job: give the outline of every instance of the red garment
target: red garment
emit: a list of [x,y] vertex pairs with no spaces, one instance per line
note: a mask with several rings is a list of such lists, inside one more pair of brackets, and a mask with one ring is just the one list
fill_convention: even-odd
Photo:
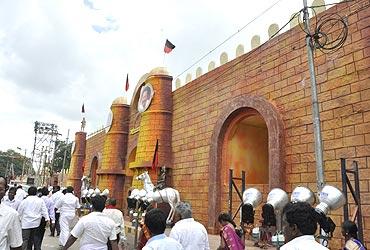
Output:
[[145,224],[140,224],[141,228],[141,232],[139,238],[137,248],[137,250],[141,250],[146,244],[150,237],[150,233],[148,229]]

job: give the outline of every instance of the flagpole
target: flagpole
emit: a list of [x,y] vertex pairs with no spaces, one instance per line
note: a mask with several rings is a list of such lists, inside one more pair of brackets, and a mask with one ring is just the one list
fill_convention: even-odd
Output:
[[165,57],[166,53],[163,53],[163,66],[165,66]]

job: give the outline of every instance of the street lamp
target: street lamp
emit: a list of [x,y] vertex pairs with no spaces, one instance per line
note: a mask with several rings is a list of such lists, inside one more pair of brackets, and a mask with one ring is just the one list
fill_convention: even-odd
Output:
[[[24,170],[26,159],[27,155],[26,157],[27,149],[24,149],[24,156],[22,166],[21,180],[23,183]],[[21,151],[22,151],[22,148],[18,147],[16,148]]]

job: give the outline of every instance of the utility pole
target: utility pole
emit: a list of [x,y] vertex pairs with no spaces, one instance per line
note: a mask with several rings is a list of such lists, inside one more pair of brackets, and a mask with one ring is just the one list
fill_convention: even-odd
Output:
[[5,177],[6,179],[8,177],[9,165],[8,159],[6,162],[6,166]]
[[41,181],[42,175],[42,163],[44,151],[44,146],[42,146],[41,149],[39,161],[39,164],[36,175],[37,175],[37,183],[39,186]]
[[26,157],[27,151],[27,149],[25,149],[24,152],[24,157],[22,165],[22,169],[21,180],[23,183],[24,171],[25,166],[27,155]]
[[[315,143],[315,154],[316,164],[317,186],[319,193],[325,184],[324,180],[323,157],[323,151],[321,129],[319,107],[317,92],[315,69],[313,55],[314,45],[313,47],[312,39],[310,35],[306,35],[306,45],[307,49],[309,70],[311,83],[312,112],[313,118],[313,128]],[[304,27],[307,34],[312,34],[310,33],[309,12],[308,14],[307,0],[303,0],[304,7],[303,11],[304,13],[303,17]]]
[[[22,167],[21,180],[23,183],[24,171],[25,166],[27,155],[26,157],[27,151],[27,149],[24,149],[24,156],[22,164]],[[21,151],[22,149],[23,148],[17,147],[17,149]]]
[[63,161],[62,166],[61,181],[61,185],[63,185],[64,172],[64,168],[66,159],[66,154],[68,145],[69,135],[70,129],[68,129],[66,141],[66,147],[64,153]]
[[50,147],[47,152],[44,156],[43,172],[42,179],[42,186],[44,186],[46,182],[46,176],[48,168],[48,166],[50,163]]

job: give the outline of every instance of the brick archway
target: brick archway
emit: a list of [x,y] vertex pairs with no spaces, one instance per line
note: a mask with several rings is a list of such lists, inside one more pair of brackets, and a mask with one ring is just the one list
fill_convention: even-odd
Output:
[[222,150],[226,131],[231,124],[242,115],[254,110],[258,112],[263,118],[266,124],[268,130],[269,176],[269,188],[271,189],[277,187],[283,188],[285,183],[284,174],[285,174],[284,151],[284,133],[282,120],[276,108],[269,102],[265,99],[259,96],[244,95],[235,99],[226,107],[221,112],[215,125],[211,139],[209,172],[208,217],[208,229],[212,232],[216,233],[217,223],[217,218],[221,208],[220,203],[221,180]]

